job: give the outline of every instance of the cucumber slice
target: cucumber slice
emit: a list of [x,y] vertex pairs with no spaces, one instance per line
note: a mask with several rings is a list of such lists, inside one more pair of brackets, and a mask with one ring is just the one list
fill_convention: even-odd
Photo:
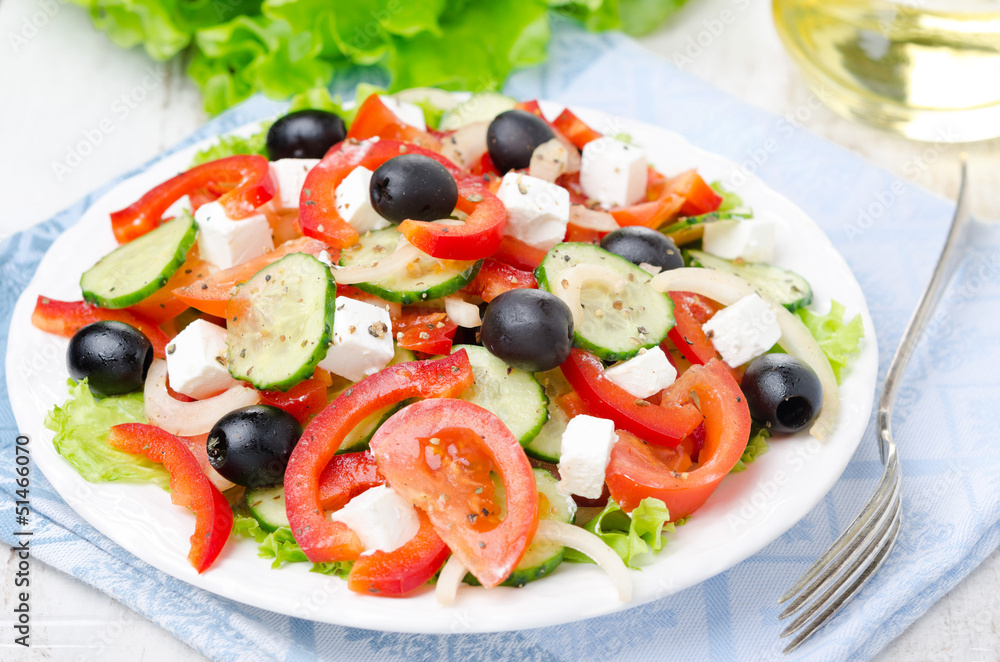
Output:
[[[479,271],[482,261],[463,261],[441,260],[425,255],[409,264],[404,272],[372,282],[356,283],[354,287],[386,300],[403,304],[417,303],[446,296],[459,290],[471,281]],[[370,266],[383,257],[395,251],[402,236],[394,227],[368,233],[361,237],[358,244],[341,251],[340,266]]]
[[230,374],[237,379],[248,381],[261,390],[287,390],[313,373],[318,363],[324,358],[332,340],[336,290],[329,268],[313,256],[294,252],[263,268],[246,282],[238,286],[227,307],[228,339],[228,363]]
[[248,489],[245,497],[247,505],[252,516],[256,519],[263,531],[272,532],[281,527],[289,527],[285,505],[285,492],[282,484],[273,487]]
[[190,214],[185,214],[134,240],[115,249],[82,275],[80,282],[84,300],[101,307],[115,309],[127,307],[138,303],[163,287],[182,265],[196,238],[197,226]]
[[476,383],[458,397],[482,407],[497,415],[523,446],[531,442],[545,425],[548,415],[546,407],[548,400],[542,387],[531,373],[510,367],[483,347],[472,345],[457,345],[452,348],[452,353],[466,349]]
[[601,284],[585,284],[580,297],[583,313],[582,323],[574,330],[574,345],[593,352],[603,360],[612,361],[625,360],[637,355],[640,349],[657,346],[665,337],[674,324],[672,301],[663,293],[658,292],[649,285],[652,276],[632,263],[595,245],[580,243],[562,243],[551,249],[535,272],[539,287],[558,295],[562,272],[578,264],[593,264],[606,267],[621,275],[626,281],[623,291],[615,294]]
[[668,226],[659,229],[659,231],[674,240],[675,244],[679,246],[691,243],[702,238],[705,224],[718,221],[743,219],[752,218],[752,213],[736,211],[728,212],[717,211],[691,217],[684,218]]
[[548,400],[547,408],[548,412],[548,420],[537,435],[525,448],[526,454],[533,458],[547,462],[558,463],[560,457],[562,436],[570,419],[556,402],[557,397],[572,390],[559,368],[542,373],[536,373],[536,378],[542,385]]
[[513,109],[517,103],[515,99],[495,92],[481,92],[472,96],[444,114],[438,127],[440,131],[451,131],[476,122],[489,122],[500,113]]
[[806,279],[794,272],[768,264],[744,262],[724,259],[699,250],[688,250],[683,253],[690,266],[702,267],[737,275],[749,282],[763,295],[782,305],[790,311],[809,305],[812,300],[812,288]]

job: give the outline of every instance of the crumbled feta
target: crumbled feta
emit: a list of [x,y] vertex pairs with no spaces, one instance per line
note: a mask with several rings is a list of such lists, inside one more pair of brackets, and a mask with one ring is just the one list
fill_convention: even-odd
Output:
[[358,536],[365,548],[365,553],[377,551],[390,552],[396,550],[411,539],[419,531],[419,520],[415,509],[408,501],[387,485],[379,485],[368,489],[352,499],[342,508],[330,515],[330,520],[344,523]]
[[781,337],[781,329],[771,305],[756,294],[751,294],[717,312],[709,321],[702,325],[703,330],[723,359],[730,367],[735,368],[763,354],[773,347]]
[[769,263],[773,261],[775,233],[775,226],[773,221],[749,219],[731,221],[720,221],[704,224],[703,251],[722,258],[732,260],[739,259],[749,262],[760,262]]
[[325,358],[319,363],[319,367],[353,381],[357,381],[382,369],[395,356],[390,314],[384,308],[345,297],[336,297],[332,343]]
[[274,161],[269,164],[270,173],[276,187],[276,193],[271,202],[272,206],[278,210],[299,208],[300,196],[306,177],[311,169],[319,163],[319,159],[301,159],[289,158]]
[[519,173],[510,172],[503,177],[497,196],[506,207],[508,216],[505,233],[542,250],[548,250],[563,240],[569,219],[570,208],[569,193],[562,187],[544,180]]
[[582,151],[580,175],[580,184],[585,194],[606,209],[631,205],[641,200],[645,194],[648,174],[645,154],[642,149],[610,137],[602,137],[587,143]]
[[217,394],[239,383],[228,372],[227,330],[200,318],[191,323],[172,340],[166,349],[166,359],[169,384],[174,391],[195,399],[203,399]]
[[362,166],[354,168],[339,184],[335,192],[335,203],[337,211],[343,219],[361,234],[370,231],[377,230],[389,227],[390,222],[377,213],[371,205],[370,190],[370,180],[374,172]]
[[677,374],[676,370],[660,347],[655,347],[641,352],[633,358],[606,369],[604,375],[608,380],[622,388],[637,398],[642,399],[647,398],[669,386],[676,380]]
[[380,99],[385,106],[402,122],[415,127],[423,131],[427,129],[424,112],[420,106],[406,101],[400,101],[391,96],[380,95]]
[[201,205],[193,216],[198,226],[199,257],[223,269],[227,269],[269,252],[274,248],[271,228],[266,217],[256,213],[244,218],[236,220],[229,217],[221,204],[217,201]]
[[617,439],[613,421],[584,415],[580,415],[571,419],[562,435],[560,457],[558,468],[561,478],[556,489],[563,494],[574,494],[587,498],[599,498],[603,490],[606,468],[609,461],[612,447]]

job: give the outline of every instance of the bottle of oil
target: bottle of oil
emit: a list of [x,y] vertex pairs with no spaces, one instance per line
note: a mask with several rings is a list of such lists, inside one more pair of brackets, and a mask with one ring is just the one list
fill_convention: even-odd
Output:
[[1000,0],[773,0],[774,22],[787,49],[801,67],[811,89],[832,109],[848,118],[856,118],[903,134],[911,138],[929,141],[965,142],[1000,137]]

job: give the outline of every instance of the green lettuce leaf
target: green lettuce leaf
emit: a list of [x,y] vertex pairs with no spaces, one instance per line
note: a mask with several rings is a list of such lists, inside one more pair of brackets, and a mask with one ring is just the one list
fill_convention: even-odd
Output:
[[248,137],[225,135],[219,137],[218,142],[202,150],[198,151],[192,160],[191,167],[215,160],[235,155],[260,155],[267,156],[266,147],[266,137],[271,122],[261,123],[261,129]]
[[722,197],[722,201],[716,212],[725,212],[742,207],[744,203],[741,197],[737,194],[725,188],[721,181],[713,181],[710,185],[713,190]]
[[[263,530],[255,518],[238,513],[234,513],[234,522],[233,531],[234,535],[254,539],[258,544],[258,557],[272,559],[271,569],[281,568],[284,563],[293,563],[308,562],[308,559],[294,538],[289,528],[281,527],[270,533]],[[313,564],[310,572],[319,572],[325,574],[335,574],[345,578],[353,562],[338,562]]]
[[656,29],[685,4],[687,0],[618,0],[618,12],[620,16],[621,30],[633,36],[640,36],[648,34]]
[[[637,567],[633,561],[637,556],[659,552],[663,546],[663,534],[675,531],[675,525],[669,522],[669,513],[663,501],[653,498],[646,498],[632,511],[631,515],[624,513],[614,500],[609,500],[605,508],[583,527],[598,536],[621,557],[628,567]],[[574,550],[566,549],[564,559],[568,561],[581,562],[592,562],[588,557]]]
[[74,384],[71,379],[69,397],[62,406],[56,406],[46,417],[44,425],[55,433],[53,444],[57,452],[63,457],[89,482],[125,480],[130,481],[150,481],[168,490],[170,475],[162,466],[146,459],[110,447],[106,442],[112,426],[125,423],[146,422],[142,392],[98,399],[92,394],[85,380]]
[[771,435],[767,428],[761,427],[755,431],[752,430],[745,450],[740,459],[730,473],[737,473],[747,470],[747,465],[755,461],[757,457],[767,452],[769,449],[767,442]]
[[795,311],[818,343],[829,361],[839,384],[842,370],[859,350],[861,340],[864,336],[864,328],[860,314],[855,315],[850,321],[844,322],[845,307],[837,301],[832,301],[830,312],[825,315],[820,315],[803,308]]

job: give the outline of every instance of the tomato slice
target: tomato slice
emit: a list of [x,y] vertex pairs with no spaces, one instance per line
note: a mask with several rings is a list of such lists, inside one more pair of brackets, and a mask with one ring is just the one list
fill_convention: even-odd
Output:
[[439,310],[424,308],[404,308],[400,317],[392,317],[392,326],[395,340],[399,346],[409,350],[434,355],[444,355],[450,352],[457,325],[449,319],[445,313]]
[[484,302],[489,302],[504,292],[514,289],[537,289],[537,282],[532,272],[523,270],[495,260],[487,258],[484,262],[477,275],[462,291],[482,298]]
[[722,306],[702,296],[687,292],[670,292],[669,296],[674,303],[675,326],[668,334],[670,340],[686,359],[692,363],[702,365],[718,356],[714,346],[701,328]]
[[315,563],[357,559],[363,548],[357,536],[343,523],[329,521],[324,515],[320,491],[320,476],[334,457],[344,436],[365,418],[378,410],[406,399],[417,397],[450,397],[460,394],[474,382],[466,351],[462,350],[439,360],[412,362],[391,366],[360,381],[324,408],[305,429],[289,460],[285,473],[286,509],[292,534],[308,558]]
[[319,497],[324,510],[338,510],[343,507],[352,499],[368,489],[384,483],[386,479],[378,472],[377,463],[369,451],[347,453],[334,456],[323,470],[319,480]]
[[680,214],[684,216],[693,216],[708,213],[718,209],[722,201],[722,197],[711,188],[695,170],[689,170],[669,180],[666,185],[667,192],[683,197],[684,202],[680,209]]
[[391,552],[376,551],[360,557],[353,565],[347,579],[349,590],[364,594],[395,597],[405,595],[422,586],[434,576],[448,558],[450,550],[438,534],[426,514],[418,510],[420,525],[417,533],[401,547]]
[[[517,440],[496,415],[468,401],[443,398],[419,402],[406,407],[386,421],[373,436],[370,446],[381,472],[391,486],[427,515],[440,537],[483,586],[491,588],[503,581],[515,567],[534,535],[538,521],[538,496],[530,464]],[[506,514],[502,518],[490,472],[497,472],[503,484],[506,496]]]
[[327,384],[323,379],[311,378],[298,383],[287,392],[277,391],[259,391],[263,403],[277,407],[289,413],[297,419],[300,423],[304,424],[314,415],[319,413],[327,404]]
[[124,322],[138,329],[148,338],[153,346],[155,358],[166,359],[165,350],[169,342],[168,336],[152,321],[126,309],[111,310],[98,307],[84,301],[66,302],[39,296],[31,320],[33,325],[40,330],[65,337],[71,337],[82,327],[98,321],[110,320]]
[[698,465],[684,470],[671,469],[671,459],[665,456],[663,450],[656,449],[626,431],[619,431],[619,441],[614,445],[606,474],[606,481],[612,497],[629,513],[643,498],[654,497],[665,502],[672,520],[688,516],[701,507],[741,457],[749,438],[751,419],[745,399],[737,383],[724,364],[714,359],[703,366],[692,366],[668,390],[667,400],[672,404],[690,401],[692,392],[696,394],[705,423],[704,445],[698,453]]
[[603,137],[603,134],[591,128],[568,109],[565,109],[552,123],[554,127],[562,133],[573,145],[582,150],[585,145],[593,140]]
[[194,568],[200,573],[204,572],[220,554],[232,531],[233,517],[231,507],[220,491],[210,482],[184,440],[152,425],[132,423],[113,426],[106,442],[113,447],[135,455],[143,455],[152,462],[161,463],[170,474],[171,502],[190,508],[196,516],[196,528],[190,539],[191,546],[188,558]]
[[543,261],[546,251],[529,245],[511,236],[504,236],[498,248],[491,257],[495,260],[512,266],[518,269],[532,271]]
[[580,415],[587,415],[589,411],[579,394],[575,391],[569,391],[569,392],[556,397],[556,404],[566,415],[570,419]]
[[219,317],[225,317],[226,309],[233,287],[248,280],[255,274],[266,266],[291,253],[301,252],[316,256],[325,250],[331,250],[327,244],[312,238],[303,237],[280,245],[271,252],[225,270],[219,271],[194,281],[189,285],[175,289],[173,292],[176,297],[187,305],[205,313]]

